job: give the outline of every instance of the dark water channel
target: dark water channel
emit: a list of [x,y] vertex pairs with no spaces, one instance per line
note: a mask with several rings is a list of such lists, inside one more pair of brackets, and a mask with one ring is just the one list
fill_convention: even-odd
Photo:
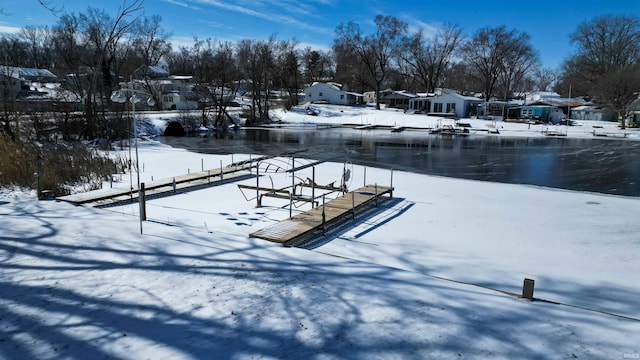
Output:
[[291,151],[306,150],[298,156],[319,160],[332,159],[339,162],[347,160],[355,164],[452,177],[505,183],[528,184],[557,188],[640,197],[640,141],[554,138],[525,138],[473,135],[468,137],[431,135],[421,131],[408,131],[393,133],[388,130],[362,130],[338,128],[320,130],[304,129],[248,129],[205,137],[163,137],[161,141],[172,146],[202,153],[223,154],[232,153],[278,155]]

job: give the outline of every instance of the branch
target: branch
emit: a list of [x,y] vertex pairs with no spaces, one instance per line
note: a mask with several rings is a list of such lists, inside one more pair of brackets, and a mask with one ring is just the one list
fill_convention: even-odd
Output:
[[57,16],[62,10],[63,12],[63,7],[58,8],[53,6],[53,4],[52,6],[53,0],[38,0],[38,3],[43,7],[49,11],[54,15]]

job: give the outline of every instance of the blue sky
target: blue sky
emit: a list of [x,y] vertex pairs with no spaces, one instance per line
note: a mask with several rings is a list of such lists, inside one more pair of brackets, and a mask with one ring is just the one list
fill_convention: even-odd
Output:
[[[457,24],[463,28],[465,35],[470,36],[481,27],[505,25],[509,29],[524,31],[531,35],[531,42],[538,51],[543,66],[556,69],[571,52],[569,36],[580,23],[605,14],[640,16],[640,0],[555,0],[502,1],[492,0],[473,1],[459,0],[399,0],[393,1],[371,0],[364,1],[348,0],[308,0],[304,1],[286,0],[273,1],[267,0],[146,0],[144,6],[146,15],[161,15],[163,28],[172,33],[172,41],[175,47],[192,43],[193,37],[235,41],[248,38],[255,39],[265,39],[274,34],[281,40],[296,39],[304,46],[329,50],[333,42],[335,28],[341,23],[352,21],[358,24],[365,34],[373,32],[373,19],[377,14],[392,15],[408,23],[412,32],[422,27],[428,34],[446,23]],[[0,32],[11,33],[24,26],[53,25],[57,21],[55,17],[40,6],[36,0],[3,0],[0,4]],[[65,12],[83,13],[89,5],[87,1],[49,0],[54,7],[63,8]],[[114,17],[124,0],[105,0],[90,6],[102,9]]]

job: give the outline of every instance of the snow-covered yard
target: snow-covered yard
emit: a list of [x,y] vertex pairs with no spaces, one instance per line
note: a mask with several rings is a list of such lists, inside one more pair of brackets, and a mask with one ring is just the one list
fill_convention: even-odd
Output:
[[[640,358],[640,317],[637,276],[640,271],[640,229],[637,219],[638,199],[393,172],[394,198],[370,215],[332,233],[311,249],[286,248],[247,235],[289,216],[288,201],[269,198],[260,208],[243,197],[236,182],[147,201],[147,220],[140,235],[137,204],[104,209],[78,207],[58,201],[35,201],[35,195],[7,189],[0,191],[0,329],[0,359],[111,358],[134,359],[291,359],[556,358]],[[188,169],[212,168],[232,162],[230,155],[203,155],[163,146],[153,142],[140,142],[141,178],[142,182],[187,173]],[[344,164],[326,163],[315,170],[318,184],[340,179]],[[522,300],[501,291],[520,293],[524,277],[536,280],[535,301]],[[367,181],[389,185],[389,169],[367,168]],[[363,182],[364,168],[352,167],[352,189]],[[291,184],[290,177],[272,174],[274,184]],[[128,175],[114,185],[128,188]],[[310,167],[296,175],[312,177]],[[235,154],[234,162],[251,156]],[[239,182],[253,186],[255,178]]]

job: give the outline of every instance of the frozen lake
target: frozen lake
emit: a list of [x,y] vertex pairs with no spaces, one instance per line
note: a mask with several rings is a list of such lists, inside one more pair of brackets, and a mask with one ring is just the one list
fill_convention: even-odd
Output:
[[320,129],[304,128],[246,129],[224,134],[212,134],[208,137],[162,137],[161,141],[172,146],[198,152],[218,154],[245,153],[277,155],[292,151],[306,150],[297,156],[319,160],[348,161],[356,164],[450,177],[519,184],[528,184],[549,187],[639,197],[640,190],[640,141],[555,138],[529,138],[475,135],[469,137],[430,135],[422,131],[407,131],[396,133],[386,130],[362,130],[343,128]]

